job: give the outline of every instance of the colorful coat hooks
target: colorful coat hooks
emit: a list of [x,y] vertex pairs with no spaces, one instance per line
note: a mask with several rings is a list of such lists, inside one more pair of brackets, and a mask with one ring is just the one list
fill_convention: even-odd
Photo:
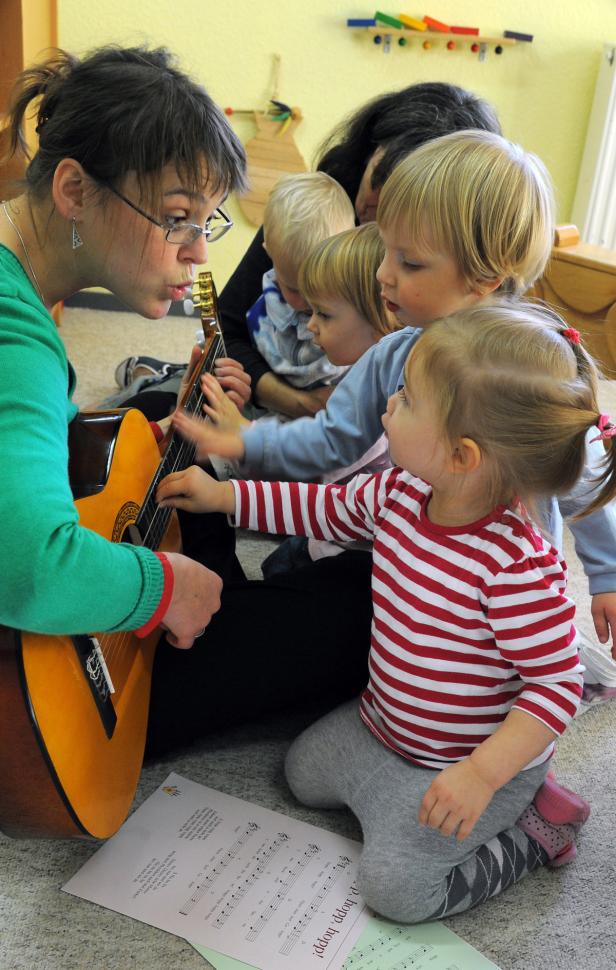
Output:
[[347,27],[363,29],[373,36],[373,42],[387,52],[391,49],[394,38],[400,47],[406,46],[414,39],[420,41],[422,48],[427,51],[438,45],[440,40],[449,51],[466,48],[467,43],[471,53],[479,55],[479,60],[484,60],[490,47],[494,48],[494,54],[501,55],[505,47],[515,45],[521,42],[532,42],[534,35],[511,30],[505,30],[502,37],[481,36],[479,27],[467,26],[451,26],[427,15],[420,19],[403,13],[395,15],[376,11],[372,18],[348,18]]

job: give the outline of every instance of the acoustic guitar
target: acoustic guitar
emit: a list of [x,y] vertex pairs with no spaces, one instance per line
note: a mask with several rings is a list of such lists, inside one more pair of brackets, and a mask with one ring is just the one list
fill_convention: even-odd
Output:
[[[153,657],[160,630],[141,641],[130,632],[48,636],[0,627],[0,830],[13,837],[108,838],[123,824],[131,806],[141,770],[146,733]],[[169,472],[185,468],[194,461],[194,447],[174,433],[169,436],[162,453],[143,414],[136,410],[80,414],[69,428],[69,477],[81,526],[91,529],[113,542],[135,542],[152,549],[179,549],[179,529],[175,512],[155,505],[157,483]],[[199,273],[193,299],[200,309],[205,336],[204,353],[192,375],[182,404],[189,413],[202,416],[201,375],[212,370],[217,357],[224,355],[224,345],[217,318],[216,295],[210,272]]]

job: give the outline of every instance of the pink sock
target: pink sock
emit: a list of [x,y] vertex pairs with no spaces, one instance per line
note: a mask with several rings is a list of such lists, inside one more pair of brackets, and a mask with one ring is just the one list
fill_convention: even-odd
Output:
[[582,796],[559,784],[551,769],[544,782],[538,790],[533,800],[534,805],[538,813],[548,822],[553,825],[558,825],[567,823],[579,827],[588,819],[590,812],[590,806]]
[[575,838],[576,828],[570,824],[560,824],[554,825],[544,819],[532,802],[516,822],[517,827],[521,828],[527,836],[539,843],[548,855],[548,863],[555,868],[572,860],[576,854]]

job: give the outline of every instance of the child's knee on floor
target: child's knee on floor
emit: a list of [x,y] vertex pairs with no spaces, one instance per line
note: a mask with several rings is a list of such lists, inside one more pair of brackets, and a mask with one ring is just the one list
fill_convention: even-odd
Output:
[[443,878],[432,882],[428,877],[417,872],[415,867],[401,862],[399,866],[392,865],[392,860],[369,858],[364,850],[358,872],[358,889],[365,902],[378,914],[399,923],[413,924],[429,920],[438,911],[446,891],[446,882]]
[[286,756],[284,769],[287,782],[294,796],[303,804],[310,807],[327,808],[342,808],[345,804],[335,784],[335,775],[330,772],[331,763],[328,758],[326,749],[317,749],[311,739],[306,737],[306,731],[291,746]]

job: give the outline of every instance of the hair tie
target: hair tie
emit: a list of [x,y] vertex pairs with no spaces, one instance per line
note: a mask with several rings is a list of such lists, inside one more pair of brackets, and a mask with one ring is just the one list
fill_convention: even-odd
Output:
[[575,345],[579,345],[581,341],[580,334],[576,329],[572,328],[567,328],[561,332],[563,337],[570,341],[570,343]]
[[592,442],[599,440],[604,440],[612,438],[616,436],[616,427],[612,422],[610,417],[605,414],[600,414],[595,426],[600,430],[600,434],[591,439]]

